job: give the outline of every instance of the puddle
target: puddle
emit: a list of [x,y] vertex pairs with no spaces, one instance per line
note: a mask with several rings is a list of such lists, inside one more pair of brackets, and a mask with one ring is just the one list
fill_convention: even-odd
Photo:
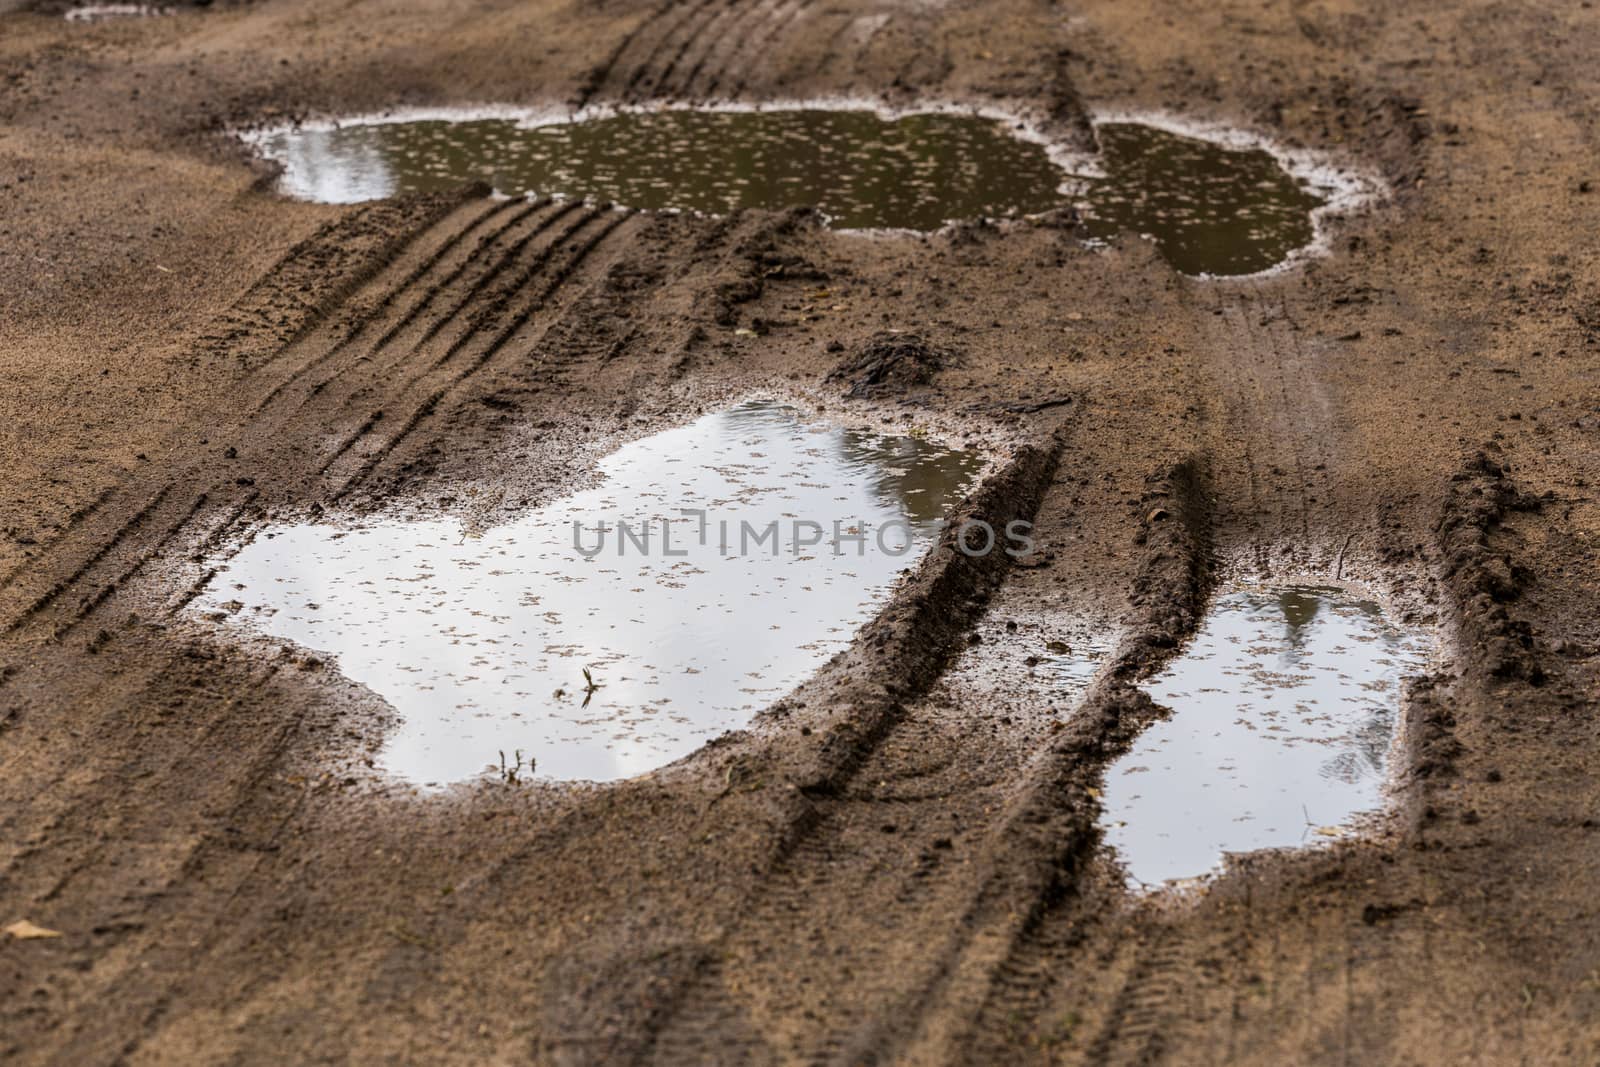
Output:
[[578,121],[540,124],[514,118],[430,119],[269,130],[249,136],[261,154],[284,165],[282,188],[297,198],[344,203],[441,188],[480,178],[507,195],[539,193],[606,200],[642,209],[674,209],[720,214],[737,209],[814,205],[838,228],[936,230],[950,220],[1038,212],[1059,205],[1063,175],[1037,143],[1018,139],[998,120],[963,114],[923,113],[887,119],[871,110],[803,109],[786,110],[664,110],[620,113]]
[[1097,125],[1103,176],[1085,178],[1080,200],[1090,232],[1105,239],[1127,231],[1152,237],[1165,260],[1186,274],[1224,276],[1251,274],[1274,268],[1316,240],[1312,213],[1327,202],[1264,149],[1232,147],[1134,122],[1108,122]]
[[[290,524],[266,527],[226,565],[197,606],[203,613],[231,612],[238,623],[334,656],[343,674],[386,698],[402,719],[382,748],[379,763],[389,773],[425,786],[470,779],[520,751],[540,778],[607,780],[635,775],[679,758],[790,690],[845,644],[878,607],[901,570],[913,566],[936,536],[938,522],[969,488],[983,466],[980,457],[912,437],[891,437],[805,421],[792,409],[762,401],[746,404],[624,446],[599,464],[597,485],[476,533],[454,520]],[[842,537],[859,531],[865,542],[833,541],[835,520]],[[679,508],[704,509],[705,517],[680,515]],[[648,549],[637,541],[649,522]]]
[[1421,636],[1394,628],[1377,605],[1336,588],[1289,587],[1272,590],[1244,589],[1220,597],[1185,653],[1145,686],[1152,697],[1175,714],[1145,731],[1132,751],[1107,772],[1103,801],[1108,840],[1134,880],[1149,884],[1204,875],[1224,854],[1295,845],[1336,835],[1354,816],[1380,808],[1398,717],[1402,678],[1421,669],[1428,649]]
[[172,14],[172,9],[140,4],[106,4],[104,5],[90,5],[69,9],[63,16],[69,21],[88,22],[110,19],[159,16]]
[[300,199],[346,203],[443,188],[468,180],[486,180],[507,196],[535,193],[613,201],[636,208],[724,214],[735,209],[815,205],[839,228],[933,231],[952,220],[1032,214],[1075,203],[1089,215],[1089,230],[1103,239],[1121,232],[1148,234],[1175,269],[1195,275],[1241,275],[1271,269],[1317,241],[1313,212],[1339,198],[1352,199],[1333,172],[1302,165],[1299,178],[1265,148],[1185,135],[1131,120],[1099,123],[1102,156],[1088,160],[1052,150],[1017,121],[947,110],[887,117],[873,110],[798,106],[757,110],[671,109],[609,113],[560,121],[531,115],[433,116],[326,123],[256,131],[245,136],[263,156],[283,165],[282,190]]

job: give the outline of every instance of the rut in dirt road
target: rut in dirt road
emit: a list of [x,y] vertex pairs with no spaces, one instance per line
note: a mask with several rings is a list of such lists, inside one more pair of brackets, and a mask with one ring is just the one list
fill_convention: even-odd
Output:
[[[1003,697],[976,676],[947,673],[927,694],[904,708],[843,781],[809,798],[806,820],[737,922],[703,956],[656,1025],[642,1062],[892,1062],[904,1056],[949,1055],[983,1019],[982,1004],[1004,977],[1013,926],[1062,893],[1095,834],[1081,807],[1083,777],[1139,728],[1141,712],[1103,716],[1104,692],[1040,736],[970,713],[973,707],[1037,700],[1034,678],[999,682],[1024,687]],[[991,618],[1038,610],[1072,613],[1050,566],[1011,573],[983,611]],[[1176,525],[1180,555],[1154,557],[1197,576],[1176,586],[1180,598],[1193,602],[1204,565],[1203,513]],[[1076,515],[1070,501],[1077,484],[1071,478],[1046,490],[1039,509],[1037,533],[1047,543],[1066,543]],[[1052,848],[1041,848],[1036,834],[1064,816],[1063,833]],[[1146,654],[1142,633],[1124,645],[1122,656],[1131,663]],[[1162,592],[1147,610],[1169,616],[1174,601]],[[1194,499],[1195,489],[1184,483],[1154,492]],[[1149,574],[1140,583],[1167,588],[1170,579]],[[798,969],[809,977],[798,986],[791,978]]]

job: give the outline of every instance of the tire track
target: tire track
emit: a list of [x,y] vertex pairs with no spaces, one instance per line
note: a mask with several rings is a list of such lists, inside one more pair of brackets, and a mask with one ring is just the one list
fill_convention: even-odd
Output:
[[[511,266],[528,245],[578,206],[576,202],[557,204],[554,211],[548,211],[554,202],[544,199],[516,207],[515,203],[494,207],[451,234],[426,260],[409,271],[400,285],[390,288],[378,305],[380,309],[398,310],[405,295],[416,289],[421,295],[391,319],[364,359],[372,360],[443,295],[464,284],[467,290],[429,324],[423,337],[432,339],[457,320],[483,288]],[[176,537],[198,510],[202,500],[131,568],[92,598],[83,616],[101,604]],[[260,494],[254,489],[232,508],[232,513],[204,539],[214,549]],[[451,252],[462,247],[466,238],[492,220],[498,220],[471,250],[436,281],[428,280],[428,273],[445,265]],[[337,373],[314,386],[298,405],[283,415],[278,424],[287,427],[316,397],[325,395],[328,383],[341,376]],[[209,574],[190,586],[176,601],[164,607],[170,617],[199,595],[209,580]],[[484,254],[544,209],[531,229],[484,263]],[[386,321],[375,315],[365,318],[359,329]],[[507,292],[516,292],[527,276],[511,284]],[[468,272],[476,263],[481,275],[468,279]],[[345,348],[345,340],[333,345],[335,350]],[[351,395],[342,406],[347,407],[358,394]],[[385,373],[404,360],[385,367]],[[407,356],[416,351],[407,345]],[[462,337],[472,335],[469,326]],[[320,361],[325,364],[332,353]]]
[[664,91],[671,96],[672,77],[682,63],[692,47],[704,37],[711,28],[731,11],[736,11],[740,0],[710,0],[711,13],[686,34],[665,65],[653,81],[650,89],[643,98],[653,100],[663,98]]
[[[144,502],[130,514],[110,509],[108,501],[119,493],[107,490],[57,541],[57,554],[68,549],[71,542],[88,540],[90,552],[43,590],[21,603],[0,634],[0,638],[14,637],[130,544],[133,563],[88,593],[52,636],[60,638],[102,606],[188,525],[225,484],[241,480],[231,469],[218,467],[211,457],[202,455],[180,465],[177,469],[126,487],[120,494]],[[330,349],[312,363],[320,365],[345,349],[348,338],[365,327],[383,309],[393,307],[402,294],[460,244],[461,239],[500,209],[474,203],[463,209],[458,207],[411,234],[408,242],[389,241],[389,246],[405,248],[393,270],[376,270],[363,287],[383,293],[369,312],[361,313],[350,334],[328,342]],[[231,431],[239,439],[271,434],[264,412],[287,391],[281,382]],[[179,485],[198,488],[198,497],[182,496],[188,503],[164,525],[160,520]],[[98,516],[121,520],[117,527],[84,537],[83,524]],[[48,575],[53,561],[41,556],[25,565]],[[322,326],[291,346],[312,343],[328,329]],[[302,365],[287,381],[302,380],[308,368]],[[137,544],[155,528],[154,539]],[[400,285],[393,284],[393,275],[402,271]],[[412,256],[420,257],[420,263],[409,264]],[[6,592],[22,588],[13,582]]]
[[[810,6],[809,0],[789,0],[766,21],[767,31],[755,40],[747,55],[738,68],[739,79],[729,96],[733,99],[739,99],[744,94],[752,74],[760,68],[767,55],[777,42]],[[719,72],[706,89],[708,96],[718,91],[730,70],[725,69]]]
[[[374,379],[380,380],[422,353],[433,339],[452,326],[461,327],[461,337],[470,336],[472,323],[463,321],[463,313],[483,296],[484,290],[493,289],[529,245],[547,232],[550,226],[575,209],[581,202],[559,202],[547,199],[530,203],[514,212],[435,281],[424,278],[413,284],[419,295],[410,308],[392,319],[372,347],[338,370],[312,385],[293,407],[282,415],[276,425],[285,427],[304,414],[312,402],[330,396],[327,389],[363,361],[373,365],[351,393],[332,403],[335,412],[341,411],[372,390]],[[452,299],[443,311],[435,310],[414,338],[406,335],[441,299]],[[378,358],[390,349],[397,353],[394,359],[383,363]],[[531,221],[526,232],[511,236]]]
[[[343,336],[326,344],[325,349],[308,363],[296,369],[260,398],[250,409],[249,417],[256,418],[305,375],[319,369],[357,339],[384,312],[390,309],[396,301],[419,283],[425,275],[456,250],[475,231],[510,208],[511,204],[496,205],[491,201],[483,201],[484,209],[464,227],[446,230],[444,239],[432,252],[427,254],[399,281],[392,286],[370,311],[360,316],[352,323],[342,323]],[[374,344],[374,348],[380,347],[388,338],[384,337]]]
[[[742,29],[753,21],[758,25],[765,16],[780,0],[759,0],[749,4],[731,4],[728,9],[733,17],[723,19],[718,31],[707,38],[698,58],[684,77],[677,94],[684,97],[696,96],[695,86],[706,71],[713,58],[717,56],[717,65],[713,70],[721,71],[729,57],[718,55],[719,50],[730,38],[737,42],[743,40]],[[708,86],[700,95],[709,96],[715,89]]]
[[[858,1063],[876,1060],[879,1047],[869,1034],[881,1013],[895,1009],[934,979],[951,935],[949,916],[960,913],[975,876],[969,855],[1003,806],[1003,794],[1016,769],[1012,756],[980,729],[949,733],[949,723],[930,721],[961,713],[932,699],[918,704],[866,758],[839,797],[815,797],[813,819],[806,833],[764,879],[762,892],[719,946],[716,959],[687,987],[681,1008],[660,1032],[650,1058],[656,1063],[772,1061],[814,1063]],[[796,958],[805,958],[808,973],[824,968],[829,977],[798,990],[784,980]],[[976,772],[971,759],[927,762],[928,752],[945,748],[984,752],[989,765]],[[706,1050],[707,1033],[742,1036],[743,1043]]]
[[1226,407],[1226,418],[1233,429],[1220,443],[1226,471],[1239,488],[1229,495],[1241,503],[1219,519],[1228,530],[1220,539],[1244,547],[1260,573],[1271,573],[1276,552],[1304,569],[1330,563],[1336,556],[1335,530],[1317,518],[1319,511],[1332,511],[1330,471],[1336,463],[1331,443],[1340,432],[1298,325],[1277,282],[1248,281],[1233,299],[1194,303],[1195,318],[1216,330],[1206,348],[1222,355],[1210,363]]
[[[885,967],[876,954],[895,945],[942,941],[949,910],[926,903],[939,893],[959,904],[968,868],[947,856],[965,831],[941,823],[952,806],[981,826],[986,804],[998,811],[997,798],[967,776],[964,761],[929,757],[930,736],[949,746],[970,745],[961,716],[935,710],[938,678],[1011,570],[1008,558],[965,558],[946,543],[927,557],[905,595],[917,606],[904,620],[892,605],[857,635],[855,644],[891,662],[906,657],[894,676],[920,679],[909,688],[888,694],[869,677],[859,683],[879,695],[855,701],[834,692],[827,703],[846,706],[838,723],[819,729],[840,743],[823,745],[819,766],[796,779],[793,810],[756,889],[730,925],[680,973],[676,989],[654,1013],[632,1058],[637,1062],[807,1062],[829,1058],[853,1041],[853,1026],[901,997],[903,982],[916,983],[924,972],[920,961]],[[957,510],[955,520],[980,515],[993,526],[1034,515],[1054,483],[1064,439],[1057,433],[1046,446],[1026,448]],[[809,954],[813,964],[836,967],[845,980],[795,991],[785,977],[796,954]],[[873,669],[845,658],[835,669],[872,675]],[[853,976],[882,975],[885,985],[869,991]],[[794,696],[801,706],[811,684],[828,689],[827,671]],[[992,769],[991,790],[1004,781],[1003,760]],[[883,938],[883,926],[903,926],[905,934]]]
[[921,1062],[983,1058],[973,1046],[1004,1028],[991,1014],[995,1006],[1042,1000],[1042,994],[1019,983],[1056,970],[1041,963],[1053,944],[1066,941],[1046,920],[1054,909],[1074,906],[1099,846],[1097,786],[1103,769],[1161,713],[1134,682],[1165,659],[1197,623],[1209,580],[1211,514],[1200,463],[1190,458],[1151,478],[1138,504],[1143,561],[1130,590],[1126,630],[1115,656],[1096,678],[1079,708],[1034,760],[985,838],[978,885],[962,911],[931,982],[864,1027],[850,1047],[873,1052],[872,1058]]
[[573,99],[574,109],[580,109],[589,104],[605,85],[620,64],[624,55],[634,44],[660,21],[666,18],[677,6],[675,0],[666,0],[621,37],[609,56],[593,69],[587,80]]
[[[665,51],[673,47],[679,36],[687,31],[679,50],[686,47],[693,39],[697,29],[691,28],[706,10],[726,0],[694,0],[684,8],[683,15],[661,33],[652,35],[648,50],[638,62],[631,65],[631,72],[620,93],[623,100],[636,101],[640,99],[640,86]],[[652,20],[652,29],[658,20]]]
[[0,637],[9,636],[15,633],[69,590],[109,554],[143,525],[173,490],[168,484],[162,488],[130,517],[125,520],[107,537],[99,542],[99,546],[73,570],[55,582],[24,607],[0,633]]
[[175,520],[168,524],[165,533],[137,553],[129,564],[92,594],[82,599],[75,607],[71,615],[55,627],[54,635],[57,641],[67,636],[75,626],[84,621],[138,573],[153,558],[163,550],[210,501],[210,494],[201,491]]
[[1191,944],[1165,923],[1147,926],[1130,952],[1133,960],[1131,971],[1114,998],[1109,1015],[1084,1054],[1084,1063],[1120,1067],[1150,1062],[1160,1057],[1165,1046],[1164,1035],[1173,1002],[1195,970]]
[[[360,460],[355,470],[340,480],[337,488],[331,491],[330,500],[340,500],[365,479],[453,392],[461,388],[486,365],[554,298],[557,293],[606,239],[634,216],[634,212],[610,212],[602,225],[578,245],[535,295],[502,327],[488,340],[480,354],[434,389],[415,407],[397,432]],[[331,468],[381,421],[381,410],[364,427],[363,432],[341,444],[336,454],[322,467],[321,475],[339,477]],[[592,222],[609,213],[598,209],[585,215],[565,231],[551,246],[550,252],[564,245]],[[457,345],[436,361],[428,372],[440,369],[465,345]],[[519,290],[532,279],[537,270],[532,268],[513,291]],[[420,375],[409,385],[420,385],[425,379]],[[540,266],[548,264],[548,254],[540,260]]]
[[86,521],[97,513],[117,492],[117,486],[111,486],[104,489],[89,503],[73,511],[67,518],[58,534],[37,553],[35,557],[21,561],[0,578],[0,590],[7,588],[26,571],[37,564],[38,559],[42,558],[61,545],[79,523]]
[[[356,350],[348,343],[362,330],[381,325],[390,348],[445,294],[455,294],[447,307],[429,318],[419,345],[403,345],[400,358],[378,370],[385,377],[419,358],[432,361],[409,375],[394,396],[405,397],[470,346],[484,341],[486,326],[524,303],[502,328],[489,335],[483,353],[433,391],[398,434],[362,462],[359,474],[364,477],[428,412],[498,352],[548,302],[602,240],[628,216],[617,215],[563,259],[567,244],[607,212],[580,203],[543,201],[509,209],[502,205],[468,216],[421,252],[419,262],[403,264],[369,284],[381,294],[352,330],[343,337],[324,337],[329,348],[295,371],[290,381],[304,386],[310,370]],[[94,579],[109,561],[118,564],[54,624],[50,637],[63,639],[108,603],[171,545],[214,500],[228,497],[221,489],[237,481],[251,489],[234,507],[234,517],[211,534],[222,537],[260,494],[255,481],[201,457],[160,482],[141,509],[99,540],[98,546],[69,572],[21,605],[0,636],[10,637],[49,614],[77,586]],[[335,397],[327,385],[349,374],[341,369],[296,398],[299,391],[280,382],[235,432],[235,439],[271,438],[301,428],[314,401],[331,407],[333,419],[373,389],[366,381],[345,397]],[[381,418],[369,417],[317,471],[322,473],[376,428]],[[190,586],[169,611],[191,602],[204,587],[204,579]],[[474,247],[466,245],[467,237],[493,219],[500,220]],[[349,360],[352,366],[378,362],[376,350]],[[546,238],[533,258],[519,268],[519,262],[539,238]],[[548,271],[548,281],[529,297],[524,289]],[[294,470],[275,471],[268,481],[293,481]],[[178,486],[198,486],[198,494],[174,496]],[[436,341],[450,338],[441,350]]]
[[[381,367],[381,375],[365,382],[339,407],[342,411],[380,391],[384,395],[402,397],[416,386],[420,380],[452,358],[464,346],[478,337],[484,322],[507,307],[547,263],[552,252],[598,213],[580,201],[568,201],[544,216],[529,231],[503,247],[481,265],[481,273],[457,295],[445,311],[433,318],[410,343],[401,347],[398,359]],[[381,405],[321,463],[317,473],[323,474],[350,447],[371,430],[384,415]],[[580,217],[551,238],[507,281],[507,276],[532,244],[546,235],[557,222],[577,211]],[[426,364],[410,372],[397,388],[384,388],[388,379],[409,364]],[[454,335],[437,354],[429,346],[451,327]]]
[[[195,826],[192,835],[151,835],[138,823],[123,823],[81,862],[60,873],[49,896],[77,912],[111,917],[106,924],[107,949],[86,979],[90,994],[114,1010],[77,1013],[63,1043],[75,1061],[100,1062],[129,1056],[155,1031],[168,1006],[189,989],[185,962],[214,949],[230,935],[244,889],[258,880],[265,866],[274,860],[286,829],[303,810],[310,788],[294,789],[288,803],[273,807],[261,805],[267,778],[280,767],[301,727],[302,716],[285,716],[259,730],[236,711],[269,690],[281,670],[276,664],[253,669],[246,678],[220,680],[206,666],[187,664],[179,657],[176,676],[161,679],[130,698],[139,705],[176,701],[208,711],[205,727],[178,757],[133,776],[136,781],[189,783],[176,804],[145,803],[134,808],[162,812],[161,830],[175,818]],[[141,920],[125,930],[118,928],[117,914],[139,914]],[[138,873],[137,907],[125,891]],[[140,844],[146,837],[163,845],[153,850]],[[121,876],[108,881],[101,872],[116,868]],[[218,761],[214,754],[226,751],[230,758]]]

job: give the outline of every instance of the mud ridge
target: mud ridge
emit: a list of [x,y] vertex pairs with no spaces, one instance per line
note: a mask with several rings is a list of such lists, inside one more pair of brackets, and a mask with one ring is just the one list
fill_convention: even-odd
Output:
[[1086,872],[1100,842],[1096,788],[1106,766],[1125,751],[1145,727],[1165,714],[1135,683],[1158,668],[1197,625],[1210,587],[1212,510],[1202,461],[1189,457],[1150,477],[1139,503],[1142,562],[1130,593],[1124,638],[1113,659],[1093,683],[1076,712],[1034,762],[981,859],[985,880],[958,928],[963,932],[939,985],[895,1017],[879,1022],[880,1033],[862,1038],[857,1047],[883,1049],[882,1058],[931,1055],[937,1058],[982,1059],[981,1042],[1005,1029],[993,1016],[998,1005],[1018,1003],[1016,981],[1053,982],[1059,975],[1037,958],[1056,948],[1047,927],[1051,913],[1077,908]]
[[[1452,480],[1434,530],[1459,661],[1463,673],[1490,687],[1516,682],[1539,688],[1546,681],[1542,650],[1533,626],[1513,612],[1515,605],[1534,576],[1497,545],[1502,524],[1511,513],[1539,511],[1544,502],[1520,491],[1511,478],[1510,466],[1499,446],[1491,442],[1467,458]],[[1407,733],[1410,740],[1410,775],[1416,779],[1450,778],[1456,774],[1456,762],[1465,750],[1458,739],[1448,676],[1434,675],[1416,681],[1407,697]],[[1418,805],[1412,805],[1414,818],[1424,817]]]

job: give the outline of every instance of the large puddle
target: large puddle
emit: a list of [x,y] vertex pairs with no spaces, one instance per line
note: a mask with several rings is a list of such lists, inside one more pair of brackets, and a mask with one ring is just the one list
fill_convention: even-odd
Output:
[[741,208],[819,207],[834,227],[933,230],[954,219],[1039,212],[1056,205],[1062,175],[1040,146],[1013,138],[998,121],[955,114],[914,114],[891,120],[865,110],[802,109],[761,111],[668,110],[624,113],[577,122],[531,125],[513,119],[431,120],[284,130],[260,134],[255,141],[262,154],[284,165],[283,188],[292,195],[319,201],[348,202],[442,188],[480,178],[506,194],[541,193],[607,200],[642,209],[677,209],[720,215]]
[[599,463],[598,484],[479,533],[454,520],[380,520],[347,525],[308,522],[266,527],[227,564],[197,606],[206,613],[228,612],[244,625],[334,656],[342,673],[386,698],[402,720],[381,749],[380,766],[393,775],[424,785],[445,785],[506,764],[545,778],[606,780],[635,775],[683,756],[797,685],[847,642],[880,603],[901,570],[915,565],[947,511],[967,491],[983,465],[978,456],[912,437],[892,437],[806,421],[791,408],[758,401],[626,445]]
[[1426,641],[1391,625],[1376,604],[1331,587],[1289,587],[1274,590],[1244,589],[1220,597],[1184,654],[1145,686],[1150,695],[1174,714],[1146,730],[1132,751],[1107,772],[1103,799],[1107,837],[1133,880],[1148,884],[1203,875],[1226,854],[1293,845],[1338,835],[1354,816],[1380,808],[1398,719],[1401,677],[1420,669],[1427,654]]
[[999,119],[937,111],[888,117],[874,111],[801,107],[752,111],[675,109],[614,113],[568,122],[498,117],[365,121],[261,130],[247,136],[259,152],[283,167],[282,188],[292,196],[326,202],[354,202],[485,179],[508,196],[535,193],[608,200],[632,207],[722,214],[740,208],[819,207],[834,227],[932,231],[953,220],[1038,213],[1074,202],[1085,211],[1091,231],[1102,238],[1122,231],[1149,235],[1174,267],[1189,274],[1240,275],[1273,268],[1316,241],[1313,212],[1333,195],[1333,185],[1316,190],[1261,147],[1227,145],[1135,122],[1105,122],[1097,127],[1103,150],[1098,158],[1066,159]]

